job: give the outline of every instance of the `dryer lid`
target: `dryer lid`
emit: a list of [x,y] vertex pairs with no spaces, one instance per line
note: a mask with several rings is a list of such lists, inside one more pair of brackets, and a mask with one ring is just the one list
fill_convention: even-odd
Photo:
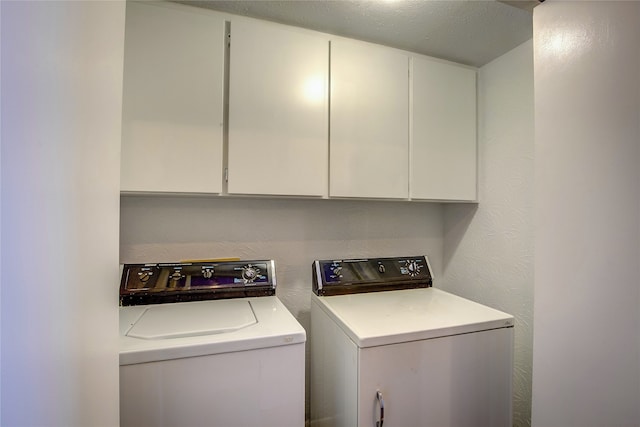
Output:
[[225,333],[239,330],[257,323],[256,317],[249,301],[239,299],[237,300],[228,300],[212,309],[212,305],[205,302],[194,302],[187,304],[176,303],[172,304],[162,304],[149,306],[127,331],[125,335],[130,337],[151,340],[187,337]]
[[511,315],[433,287],[380,292],[372,292],[320,297],[312,294],[312,305],[317,307],[338,325],[351,339],[360,348],[394,344],[483,331],[491,329],[514,327],[514,319]]

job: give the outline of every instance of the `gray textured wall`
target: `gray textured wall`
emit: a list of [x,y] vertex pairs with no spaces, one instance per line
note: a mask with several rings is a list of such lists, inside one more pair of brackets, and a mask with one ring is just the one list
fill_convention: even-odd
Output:
[[534,253],[533,229],[534,155],[533,48],[530,40],[480,69],[479,74],[479,202],[477,206],[465,205],[447,205],[444,210],[445,226],[443,264],[444,275],[443,288],[449,291],[512,314],[516,317],[514,356],[514,426],[530,426],[531,415],[533,323]]

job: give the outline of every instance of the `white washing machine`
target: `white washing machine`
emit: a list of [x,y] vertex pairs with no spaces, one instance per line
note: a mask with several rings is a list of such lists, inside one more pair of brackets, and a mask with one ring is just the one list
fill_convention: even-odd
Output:
[[315,261],[313,265],[313,285],[310,340],[311,354],[310,393],[312,426],[344,427],[469,426],[511,427],[512,421],[513,316],[432,287],[432,278],[426,256],[414,257]]
[[124,266],[120,292],[120,418],[122,427],[203,427],[207,426],[224,427],[238,426],[303,427],[305,420],[305,331],[275,295],[275,265],[273,261],[229,261],[167,264],[133,264]]

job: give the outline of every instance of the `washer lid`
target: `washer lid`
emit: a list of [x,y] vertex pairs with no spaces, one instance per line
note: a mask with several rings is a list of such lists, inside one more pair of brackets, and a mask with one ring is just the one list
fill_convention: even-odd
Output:
[[149,306],[126,333],[125,336],[144,339],[165,339],[206,335],[217,334],[235,331],[257,323],[257,320],[249,302],[245,300],[229,300],[213,309],[209,304],[198,303],[182,304],[162,304]]
[[278,298],[273,296],[236,299],[214,300],[165,304],[139,305],[120,307],[120,365],[127,365],[242,351],[260,350],[272,347],[304,343],[306,339],[306,332]]

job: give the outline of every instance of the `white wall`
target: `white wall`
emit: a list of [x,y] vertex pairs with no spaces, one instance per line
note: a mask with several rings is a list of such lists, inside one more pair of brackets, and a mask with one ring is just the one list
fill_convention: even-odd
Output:
[[534,33],[536,149],[536,243],[532,425],[537,426],[639,426],[640,420],[640,127],[640,2],[556,2],[540,4],[534,11]]
[[[2,84],[0,84],[0,322],[2,318],[2,286],[1,288],[2,280],[2,236],[2,199],[1,195],[2,183],[2,129],[2,89]],[[2,421],[2,383],[1,379],[2,375],[2,354],[1,323],[0,325],[0,425]],[[0,45],[0,83],[2,81],[2,49]],[[0,43],[1,45],[2,25],[2,7],[0,3]]]
[[8,426],[117,426],[119,422],[118,391],[117,281],[118,263],[119,156],[124,30],[124,2],[3,2],[1,6],[2,101],[1,206],[2,261],[1,284],[2,411],[0,425]]
[[275,259],[278,283],[277,294],[306,329],[309,325],[311,287],[311,263],[316,259],[395,256],[427,254],[437,275],[440,271],[442,259],[442,206],[435,204],[398,202],[274,199],[252,199],[205,197],[200,198],[180,197],[128,197],[122,197],[121,206],[120,261],[124,263],[157,262],[224,257],[239,257],[243,259]]
[[533,327],[533,180],[534,164],[533,44],[530,40],[481,68],[478,75],[479,147],[479,205],[446,205],[444,212],[445,223],[444,246],[444,275],[442,287],[451,292],[515,315],[514,377],[513,390],[514,426],[530,425]]

